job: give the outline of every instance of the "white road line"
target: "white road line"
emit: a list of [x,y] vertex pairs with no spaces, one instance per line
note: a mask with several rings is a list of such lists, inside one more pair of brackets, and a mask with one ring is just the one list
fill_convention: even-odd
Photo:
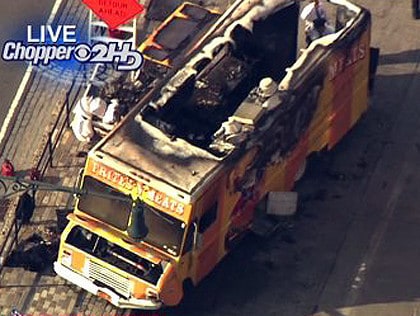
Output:
[[[33,71],[33,66],[29,65],[26,70],[23,78],[20,84],[16,94],[9,108],[9,110],[2,125],[0,132],[0,144],[2,144],[10,124],[13,118],[15,112],[20,102]],[[49,17],[46,24],[51,24],[54,20],[63,0],[56,0],[54,4]]]
[[63,0],[56,0],[53,7],[47,22],[47,24],[51,24],[54,20],[59,8],[60,8],[61,4]]
[[[408,167],[408,162],[405,160],[397,177],[393,183],[393,187],[391,191],[383,213],[382,212],[381,220],[374,232],[370,240],[368,248],[362,259],[357,272],[353,280],[352,285],[345,302],[345,307],[354,307],[360,294],[360,291],[365,283],[368,272],[376,258],[379,249],[382,244],[387,229],[393,218],[399,198],[404,188],[404,181],[411,171]],[[404,157],[409,157],[408,152]]]
[[14,115],[14,113],[18,105],[23,94],[30,77],[33,69],[32,65],[29,65],[25,73],[20,85],[14,98],[4,121],[2,127],[0,131],[0,143],[1,145],[8,129],[10,123]]

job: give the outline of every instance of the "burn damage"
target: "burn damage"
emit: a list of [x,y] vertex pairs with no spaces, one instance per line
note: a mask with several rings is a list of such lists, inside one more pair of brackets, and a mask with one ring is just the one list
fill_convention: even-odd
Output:
[[353,12],[352,18],[343,20],[345,26],[335,33],[314,42],[308,48],[297,51],[299,11],[299,2],[283,0],[251,0],[241,2],[230,8],[216,21],[204,38],[199,39],[187,62],[180,67],[171,69],[162,82],[154,88],[149,98],[130,114],[132,119],[110,136],[98,149],[110,157],[119,159],[128,165],[141,170],[144,174],[167,183],[183,192],[191,194],[216,173],[222,162],[233,163],[253,147],[259,151],[258,158],[250,168],[254,170],[252,178],[258,178],[267,167],[276,164],[287,158],[299,141],[303,140],[317,109],[319,96],[324,84],[328,84],[329,57],[343,45],[340,39],[344,36],[351,37],[359,24],[363,24],[364,14],[344,0],[330,0],[333,4],[344,7]]
[[160,94],[141,113],[144,120],[158,128],[172,138],[182,138],[194,145],[217,154],[217,150],[213,151],[211,145],[214,140],[214,134],[228,117],[233,115],[252,89],[263,77],[270,77],[277,81],[285,75],[285,69],[296,60],[297,30],[297,17],[299,9],[297,4],[291,4],[281,10],[272,10],[271,15],[259,17],[254,13],[256,20],[251,22],[235,23],[231,21],[230,27],[226,27],[226,35],[222,37],[216,37],[205,46],[202,53],[197,55],[162,88]]
[[[117,99],[120,105],[119,114],[122,118],[146,97],[146,95],[170,77],[174,69],[184,64],[192,52],[197,38],[203,38],[213,23],[218,18],[219,14],[190,3],[185,3],[173,12],[170,21],[163,22],[142,44],[139,49],[144,56],[144,64],[141,69],[132,73],[114,71],[113,67],[100,64],[95,67],[86,91],[86,95],[101,98],[106,104],[110,104],[112,99]],[[106,135],[112,128],[94,121],[94,127],[101,136]],[[101,129],[106,130],[101,133]]]

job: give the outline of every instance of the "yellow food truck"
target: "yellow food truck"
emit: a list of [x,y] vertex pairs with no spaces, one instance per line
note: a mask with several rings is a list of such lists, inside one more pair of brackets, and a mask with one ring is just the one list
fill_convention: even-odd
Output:
[[331,0],[328,5],[337,21],[335,32],[315,40],[306,48],[299,18],[300,10],[299,1],[279,0],[237,1],[218,18],[210,36],[200,44],[190,59],[175,70],[173,75],[146,100],[134,108],[117,127],[89,152],[80,185],[82,189],[104,193],[115,198],[87,194],[79,197],[61,236],[60,248],[54,268],[58,275],[119,307],[152,309],[179,304],[183,297],[185,283],[199,283],[252,227],[258,205],[266,202],[268,193],[291,190],[310,153],[332,148],[351,129],[368,107],[368,91],[370,72],[370,37],[371,19],[368,11],[345,0]]

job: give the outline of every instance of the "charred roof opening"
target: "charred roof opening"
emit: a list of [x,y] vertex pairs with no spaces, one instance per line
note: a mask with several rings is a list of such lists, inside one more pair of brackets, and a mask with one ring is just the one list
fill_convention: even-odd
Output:
[[159,45],[169,50],[173,50],[179,47],[179,46],[192,32],[199,24],[198,22],[190,19],[178,18],[174,18],[169,26],[164,31],[157,34],[155,38],[155,42]]
[[154,60],[162,62],[169,58],[170,66],[174,60],[179,55],[181,51],[188,51],[191,45],[194,44],[194,39],[199,38],[203,35],[217,18],[219,14],[202,7],[189,3],[185,3],[172,13],[172,14],[150,37],[146,42],[142,44],[141,49],[144,55]]
[[[252,32],[240,24],[235,26],[224,41],[213,39],[214,46],[211,52],[211,60],[207,54],[192,67],[182,69],[179,82],[173,80],[172,85],[168,84],[151,104],[141,112],[143,119],[161,130],[171,138],[182,138],[194,145],[207,150],[212,141],[212,137],[224,121],[235,112],[242,102],[263,77],[271,77],[278,82],[285,74],[285,69],[295,62],[296,57],[299,5],[295,4],[273,13],[266,18],[253,22]],[[160,102],[159,106],[151,106],[155,101]]]

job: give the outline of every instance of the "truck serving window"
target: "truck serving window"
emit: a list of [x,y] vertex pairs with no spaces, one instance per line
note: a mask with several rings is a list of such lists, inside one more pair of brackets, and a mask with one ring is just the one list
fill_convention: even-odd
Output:
[[204,233],[216,220],[217,216],[217,212],[218,206],[217,202],[216,202],[207,210],[201,218],[199,222],[199,233]]
[[[80,197],[78,207],[81,211],[96,218],[121,230],[126,231],[128,220],[130,214],[131,204],[129,201],[123,201],[115,199],[100,197],[89,194],[85,194]],[[89,176],[84,176],[83,189],[96,192],[109,194],[117,196],[124,197],[125,195],[111,187]]]

